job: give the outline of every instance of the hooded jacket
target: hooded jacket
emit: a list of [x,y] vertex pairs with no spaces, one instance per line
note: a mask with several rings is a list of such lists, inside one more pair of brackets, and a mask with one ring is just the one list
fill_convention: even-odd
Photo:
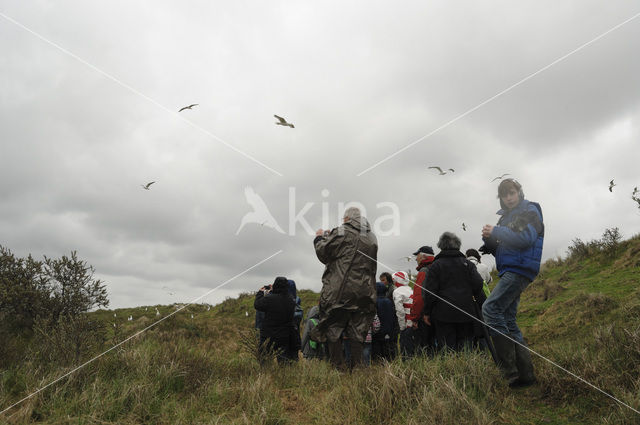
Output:
[[511,210],[506,209],[504,203],[500,200],[502,208],[496,213],[501,216],[497,224],[494,228],[490,238],[484,238],[485,245],[495,256],[497,268],[500,276],[507,272],[512,272],[526,277],[532,281],[539,272],[544,238],[544,228],[542,212],[539,204],[524,199],[522,194],[520,204]]
[[413,322],[408,317],[413,303],[412,290],[409,286],[405,284],[395,283],[396,288],[393,293],[394,302],[397,319],[400,331],[404,331],[408,327],[412,327]]
[[[322,277],[322,286],[319,303],[322,318],[330,314],[335,309],[354,310],[370,314],[373,319],[376,309],[376,299],[375,280],[377,264],[376,263],[378,246],[376,237],[370,229],[368,222],[363,218],[350,220],[341,226],[332,230],[328,236],[317,236],[314,241],[315,252],[319,260],[326,266]],[[360,331],[366,332],[366,329]]]
[[434,260],[434,256],[430,255],[421,262],[416,269],[418,272],[413,289],[413,304],[408,318],[413,322],[419,322],[423,315],[424,299],[424,287],[429,268]]
[[427,296],[425,297],[424,314],[438,321],[453,323],[473,322],[476,314],[473,304],[473,296],[480,306],[486,298],[482,289],[483,281],[476,269],[475,265],[466,259],[463,253],[458,250],[443,250],[436,257],[429,270],[426,282]]
[[380,321],[380,330],[374,335],[374,339],[384,339],[388,334],[389,338],[394,332],[396,316],[393,302],[387,297],[387,287],[381,282],[376,282],[377,298],[377,315]]
[[272,287],[272,291],[266,295],[262,290],[258,292],[254,301],[254,308],[265,313],[260,333],[262,339],[270,338],[274,340],[279,340],[288,339],[293,329],[293,316],[295,307],[295,303],[288,293],[288,284],[285,278],[280,281],[276,280]]

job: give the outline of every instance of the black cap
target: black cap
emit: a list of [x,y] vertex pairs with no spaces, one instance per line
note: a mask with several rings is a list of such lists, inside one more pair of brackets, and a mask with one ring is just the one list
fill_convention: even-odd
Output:
[[432,255],[434,255],[434,253],[433,249],[429,246],[421,246],[417,251],[413,253],[413,255],[417,255],[420,253],[424,253]]

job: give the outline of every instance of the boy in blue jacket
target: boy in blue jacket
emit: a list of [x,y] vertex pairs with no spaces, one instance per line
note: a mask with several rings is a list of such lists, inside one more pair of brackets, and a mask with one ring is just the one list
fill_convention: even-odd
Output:
[[499,361],[499,365],[510,387],[519,387],[528,386],[536,382],[530,354],[521,332],[516,323],[516,316],[521,294],[539,272],[544,235],[544,229],[542,212],[539,204],[526,200],[520,184],[515,179],[504,179],[498,187],[498,197],[502,208],[496,213],[501,216],[496,226],[485,225],[482,230],[484,245],[479,251],[495,256],[500,280],[483,305],[482,311],[485,322],[489,325]]

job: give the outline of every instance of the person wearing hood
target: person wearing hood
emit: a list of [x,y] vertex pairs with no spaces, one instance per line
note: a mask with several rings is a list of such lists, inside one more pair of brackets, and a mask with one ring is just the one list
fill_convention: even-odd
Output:
[[454,234],[450,232],[445,232],[440,236],[437,246],[441,251],[436,257],[429,270],[425,286],[424,314],[426,323],[434,323],[436,339],[439,349],[447,348],[455,351],[459,351],[466,347],[471,348],[474,338],[474,326],[476,316],[474,302],[481,304],[486,299],[483,290],[483,281],[474,264],[467,260],[464,254],[460,252],[461,240]]
[[416,259],[417,265],[416,269],[418,273],[416,279],[413,290],[413,303],[409,317],[413,323],[414,335],[417,346],[423,353],[430,354],[435,354],[435,336],[433,324],[427,324],[424,320],[424,314],[423,310],[424,304],[424,287],[428,273],[429,268],[434,260],[434,252],[431,247],[426,245],[421,247],[413,254]]
[[293,318],[295,307],[295,302],[290,296],[288,290],[289,285],[285,277],[277,277],[270,289],[266,286],[262,287],[257,293],[254,302],[254,308],[265,313],[264,318],[260,332],[260,347],[261,353],[268,353],[275,352],[279,363],[282,363],[290,359],[291,347],[293,339]]
[[465,251],[465,255],[469,261],[471,261],[475,265],[478,272],[483,279],[484,283],[483,290],[488,298],[490,292],[488,284],[492,282],[492,278],[491,273],[488,266],[482,263],[480,254],[477,250],[473,249],[469,249]]
[[328,233],[321,229],[317,231],[314,246],[317,257],[325,265],[319,302],[320,310],[320,320],[312,335],[315,340],[323,342],[327,341],[331,363],[337,368],[342,370],[346,368],[340,337],[343,333],[350,343],[351,359],[351,367],[362,365],[364,342],[376,312],[376,298],[375,281],[377,265],[377,240],[366,219],[362,217],[359,208],[351,207],[345,210],[342,225]]
[[381,282],[376,282],[377,298],[377,313],[380,323],[380,327],[378,331],[373,334],[372,341],[372,358],[374,361],[383,359],[391,361],[393,352],[391,346],[393,342],[392,338],[397,322],[395,308],[393,303],[387,296],[387,288],[385,284]]
[[403,359],[405,360],[414,355],[415,349],[413,324],[409,316],[413,302],[412,293],[412,289],[408,286],[409,280],[406,272],[402,271],[398,271],[393,274],[392,278],[396,288],[393,293],[395,309],[400,332],[399,338],[400,350]]
[[489,327],[501,370],[510,387],[520,387],[532,385],[536,382],[530,355],[522,334],[516,323],[516,315],[521,294],[539,272],[544,236],[544,226],[541,208],[539,204],[525,199],[521,184],[513,179],[504,179],[498,187],[498,196],[501,208],[497,213],[500,217],[496,226],[485,225],[482,230],[483,245],[479,252],[495,255],[496,265],[500,279],[484,304],[482,310],[484,319]]
[[301,344],[303,357],[306,359],[323,359],[327,356],[326,349],[326,345],[311,339],[311,332],[319,323],[319,305],[315,305],[307,312],[307,320],[305,325]]
[[[390,348],[389,356],[389,360],[393,359],[397,356],[398,352],[398,338],[400,331],[398,321],[394,319],[393,324],[394,328],[390,338],[389,348]],[[386,294],[389,299],[392,303],[394,302],[393,295],[395,288],[391,274],[388,272],[382,272],[379,277],[380,281],[386,286],[387,290]],[[394,306],[395,309],[395,303]]]
[[297,295],[297,290],[296,285],[294,280],[288,279],[288,288],[289,296],[294,300],[295,304],[295,308],[293,317],[294,333],[293,332],[294,341],[292,341],[291,348],[290,358],[296,361],[298,360],[298,352],[301,348],[300,327],[301,322],[303,317],[303,310],[301,306],[301,299]]

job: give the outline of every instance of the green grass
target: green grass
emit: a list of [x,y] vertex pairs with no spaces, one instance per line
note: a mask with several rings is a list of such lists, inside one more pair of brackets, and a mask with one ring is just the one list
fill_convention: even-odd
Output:
[[[533,356],[539,384],[517,392],[507,388],[487,354],[473,352],[378,365],[349,374],[340,374],[324,362],[302,361],[282,369],[273,364],[261,369],[241,339],[242,334],[251,345],[254,315],[252,294],[244,294],[206,310],[206,305],[192,305],[1,416],[0,423],[83,424],[302,424],[414,424],[431,423],[490,424],[640,424],[640,416],[540,358]],[[640,408],[640,269],[636,260],[640,250],[640,237],[622,243],[615,258],[590,257],[579,261],[548,261],[538,279],[523,293],[518,319],[531,348],[637,409]],[[36,356],[39,341],[34,341],[19,362],[0,373],[0,407],[4,408],[71,369]],[[89,315],[106,323],[106,348],[156,321],[155,306],[142,307],[111,311],[101,310]],[[305,312],[318,300],[318,293],[301,289],[300,294]],[[157,306],[163,317],[175,311],[174,306]]]

